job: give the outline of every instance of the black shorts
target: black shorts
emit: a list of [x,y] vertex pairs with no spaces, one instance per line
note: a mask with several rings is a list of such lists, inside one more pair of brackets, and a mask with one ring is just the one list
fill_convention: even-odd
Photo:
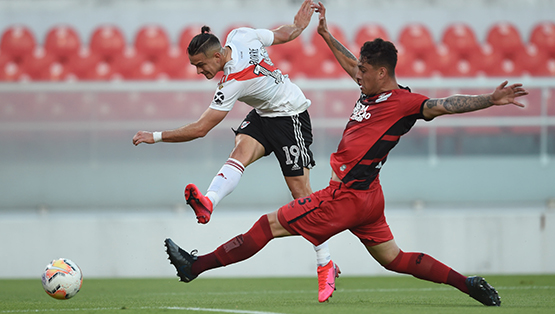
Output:
[[252,137],[262,144],[265,149],[265,156],[270,155],[273,151],[280,164],[282,172],[284,176],[302,176],[305,168],[311,169],[315,164],[313,155],[309,148],[312,143],[313,139],[310,117],[307,111],[297,115],[282,117],[262,117],[253,109],[249,113],[235,132],[236,134],[245,134]]

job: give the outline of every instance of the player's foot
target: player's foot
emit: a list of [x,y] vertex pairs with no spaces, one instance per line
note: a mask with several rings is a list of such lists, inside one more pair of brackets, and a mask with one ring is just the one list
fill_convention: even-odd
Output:
[[195,213],[197,219],[199,223],[205,224],[209,222],[213,208],[212,202],[205,196],[204,196],[194,184],[188,184],[185,189],[184,193],[187,204],[191,206]]
[[180,278],[180,281],[189,282],[196,278],[197,276],[192,274],[191,268],[193,263],[197,260],[196,251],[197,250],[193,250],[190,254],[182,249],[168,237],[165,241],[166,251],[169,257],[170,263],[176,268],[178,277]]
[[476,300],[487,306],[500,306],[501,302],[500,298],[496,289],[486,282],[484,278],[477,276],[473,276],[467,278],[465,282],[467,287],[469,291],[469,295]]
[[332,295],[336,288],[335,285],[335,279],[339,277],[340,271],[338,266],[331,260],[327,265],[323,266],[318,266],[317,272],[318,274],[318,281],[319,291],[318,298],[319,302],[324,302],[328,300]]

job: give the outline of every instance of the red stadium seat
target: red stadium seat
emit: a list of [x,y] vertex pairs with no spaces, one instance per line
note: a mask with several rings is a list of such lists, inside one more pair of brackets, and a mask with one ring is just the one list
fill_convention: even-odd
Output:
[[47,51],[42,47],[36,47],[32,54],[26,55],[23,59],[21,63],[21,69],[24,74],[28,75],[30,79],[35,80],[42,80],[45,72],[51,65],[58,60],[54,54]]
[[0,43],[0,51],[5,54],[9,55],[13,58],[19,63],[24,56],[32,53],[36,46],[36,41],[32,31],[28,28],[24,26],[20,25],[16,25],[8,28],[3,32],[2,37]]
[[132,72],[142,64],[147,58],[144,54],[139,52],[133,47],[128,47],[120,54],[114,56],[113,61],[109,63],[114,74],[119,75],[123,78],[132,78]]
[[519,30],[513,24],[506,22],[502,22],[493,25],[487,33],[486,42],[491,46],[493,50],[501,54],[505,57],[512,58],[522,51],[524,47]]
[[142,27],[137,33],[135,40],[135,47],[137,51],[145,55],[152,61],[156,61],[159,56],[166,54],[170,46],[170,41],[168,36],[165,30],[160,26],[152,25]]
[[66,64],[66,70],[77,78],[82,80],[87,79],[89,74],[96,66],[99,62],[103,60],[102,56],[98,53],[93,52],[88,48],[82,48],[78,53],[71,56]]
[[425,58],[427,54],[435,50],[435,42],[430,31],[426,26],[422,24],[415,23],[406,25],[401,31],[399,36],[398,43],[402,45],[409,52],[416,55],[421,58]]
[[354,46],[352,52],[358,54],[358,52],[362,46],[366,41],[371,41],[377,38],[381,38],[389,42],[389,36],[387,32],[381,25],[372,23],[374,24],[366,24],[361,26],[356,32],[354,40]]
[[530,74],[532,76],[555,76],[555,68],[553,68],[555,61],[555,56],[550,56],[547,51],[538,49],[534,44],[530,44],[532,45],[528,45],[524,51],[515,57],[515,62],[522,65],[526,73]]
[[56,26],[50,29],[47,34],[45,40],[44,47],[47,51],[55,56],[58,61],[65,63],[70,56],[78,53],[78,52],[81,47],[81,43],[80,38],[78,34],[72,27],[64,25],[59,25],[61,26]]
[[174,79],[200,79],[204,76],[196,74],[196,68],[190,64],[187,52],[178,47],[174,47],[170,48],[168,52],[160,57],[157,63],[158,67],[160,71],[167,74],[169,78]]
[[478,74],[478,70],[476,65],[470,62],[468,58],[462,56],[445,45],[441,44],[437,49],[434,58],[428,58],[430,64],[441,76],[450,77],[472,77]]
[[0,51],[0,81],[10,82],[19,81],[22,77],[22,72],[19,66],[9,54],[5,54]]
[[533,29],[531,33],[530,39],[530,43],[535,45],[537,48],[546,52],[551,56],[555,57],[555,22],[543,22],[536,25]]
[[141,63],[134,69],[128,74],[127,78],[133,80],[154,80],[159,79],[165,77],[165,76],[161,71],[157,64],[147,59]]
[[65,65],[57,61],[48,66],[47,68],[43,69],[41,73],[39,74],[39,78],[40,80],[49,81],[62,81],[66,80],[70,77],[67,69]]
[[404,46],[399,45],[397,46],[398,54],[398,62],[396,68],[396,75],[400,77],[430,77],[434,74],[435,70],[434,65],[430,63],[428,59],[422,59],[419,55],[415,54],[410,51],[405,49]]
[[126,46],[126,41],[122,32],[117,26],[109,25],[104,25],[96,28],[91,35],[89,47],[92,52],[101,56],[105,60],[109,62],[113,59],[115,55],[122,53]]
[[473,56],[470,62],[477,66],[480,71],[487,76],[505,77],[516,76],[520,76],[525,72],[522,64],[515,62],[516,56],[513,58],[503,54],[497,50],[495,50],[489,45],[484,45],[481,50],[481,54]]
[[469,25],[462,23],[457,23],[449,25],[444,31],[442,38],[442,43],[450,49],[451,53],[459,54],[460,57],[468,58],[472,54],[477,52],[480,45],[477,40],[475,34],[473,30]]

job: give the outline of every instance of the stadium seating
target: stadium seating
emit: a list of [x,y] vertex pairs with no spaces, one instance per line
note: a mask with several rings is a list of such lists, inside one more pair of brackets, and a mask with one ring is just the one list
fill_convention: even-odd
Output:
[[534,45],[540,50],[545,52],[551,57],[555,57],[555,22],[546,22],[548,21],[537,24],[532,30],[529,42]]
[[373,23],[372,24],[368,23],[359,27],[355,34],[353,52],[359,51],[362,46],[366,41],[370,41],[376,38],[381,38],[385,40],[390,40],[388,33],[381,25]]
[[144,54],[149,60],[154,62],[163,54],[167,53],[170,46],[170,41],[168,36],[165,30],[162,26],[156,25],[148,25],[139,29],[136,35],[134,43],[136,49],[138,53]]
[[512,24],[508,22],[502,22],[494,24],[488,31],[487,34],[486,41],[496,53],[503,55],[503,57],[513,58],[516,54],[521,53],[524,47],[519,30]]
[[75,29],[70,26],[66,25],[61,25],[59,26],[55,26],[49,30],[45,38],[44,47],[48,53],[50,53],[55,56],[56,60],[62,63],[67,62],[68,58],[78,53],[81,46],[81,41],[78,34]]
[[421,59],[425,59],[427,55],[431,52],[435,50],[435,42],[431,33],[429,29],[425,25],[417,23],[412,23],[403,27],[399,35],[398,41],[397,43],[401,45],[408,51],[417,57]]
[[[0,44],[0,81],[41,80],[154,80],[158,79],[187,80],[203,79],[189,63],[186,51],[191,39],[200,32],[201,24],[185,25],[173,43],[162,25],[146,25],[139,27],[132,41],[127,41],[119,25],[97,25],[89,34],[79,34],[72,25],[55,25],[41,38],[35,38],[34,32],[26,25],[13,25],[2,30]],[[398,77],[474,77],[482,75],[494,77],[505,77],[525,75],[555,77],[555,21],[543,21],[533,26],[527,35],[510,22],[496,22],[483,34],[484,42],[480,42],[473,28],[468,24],[456,22],[446,25],[439,40],[435,40],[427,25],[419,23],[408,23],[401,27],[398,34],[390,34],[381,24],[369,23],[358,26],[351,37],[346,35],[340,25],[328,24],[329,31],[356,55],[364,42],[380,37],[390,41],[393,36],[399,52],[397,71]],[[313,28],[297,39],[286,44],[267,47],[271,59],[283,72],[293,78],[343,78],[348,77],[314,27]],[[227,26],[219,37],[223,44],[233,28],[250,25],[243,23]],[[89,39],[82,42],[81,37]]]
[[442,36],[441,43],[445,45],[449,50],[451,54],[456,54],[460,58],[468,60],[472,54],[477,53],[480,45],[472,28],[468,24],[462,23],[455,23],[446,27],[444,31]]
[[105,61],[110,62],[117,55],[122,53],[126,46],[126,41],[124,36],[121,30],[117,26],[113,25],[103,25],[96,28],[93,32],[91,36],[89,44],[91,52],[101,56]]
[[21,25],[15,25],[8,28],[3,32],[2,37],[0,41],[0,49],[2,54],[10,56],[15,62],[20,62],[22,58],[26,55],[31,54],[34,50],[36,46],[36,42],[35,37],[33,33],[30,29],[25,26]]

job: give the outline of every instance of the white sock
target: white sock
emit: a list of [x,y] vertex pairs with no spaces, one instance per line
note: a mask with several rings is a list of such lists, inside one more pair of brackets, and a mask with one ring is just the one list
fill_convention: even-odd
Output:
[[224,164],[218,173],[213,179],[208,189],[206,195],[212,202],[214,208],[222,199],[233,191],[237,186],[241,178],[245,168],[243,164],[237,160],[229,158]]
[[327,241],[317,246],[313,246],[316,253],[318,266],[324,266],[326,265],[331,261],[331,257],[329,249],[328,243]]

